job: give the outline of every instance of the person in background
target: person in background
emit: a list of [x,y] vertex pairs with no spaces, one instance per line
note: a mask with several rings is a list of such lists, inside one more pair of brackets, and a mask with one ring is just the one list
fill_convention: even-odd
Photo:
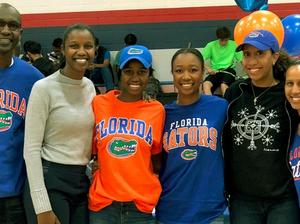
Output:
[[288,159],[289,150],[297,125],[298,115],[287,102],[284,95],[284,76],[287,66],[291,63],[291,59],[284,52],[280,52],[278,41],[272,33],[266,30],[255,30],[246,36],[243,43],[235,50],[243,52],[243,66],[249,78],[245,80],[237,81],[226,91],[225,98],[229,101],[228,118],[223,133],[223,146],[225,162],[225,180],[229,201],[230,224],[248,224],[252,223],[265,224],[300,224],[300,216],[296,192]]
[[66,60],[66,64],[64,68],[45,78],[37,82],[34,86],[29,100],[25,126],[25,134],[24,157],[25,159],[31,196],[36,216],[32,217],[28,217],[28,223],[32,224],[36,223],[36,218],[38,224],[79,224],[88,223],[88,202],[87,197],[89,186],[89,180],[85,173],[87,164],[90,160],[92,141],[94,122],[94,117],[91,104],[95,93],[94,84],[88,79],[83,77],[86,70],[93,61],[95,52],[95,37],[90,27],[82,24],[74,24],[65,30],[63,41],[63,50]]
[[153,70],[151,70],[148,81],[146,87],[144,91],[143,98],[146,99],[157,99],[162,94],[162,90],[160,85],[160,81],[156,78],[155,78],[153,74]]
[[45,78],[46,77],[50,75],[56,71],[56,68],[52,61],[45,57],[44,58],[41,52],[41,47],[40,43],[33,41],[27,46],[27,56],[28,56],[30,60],[32,65],[37,68],[40,72],[44,74]]
[[290,104],[291,104],[292,108],[296,110],[298,114],[298,119],[293,121],[297,124],[297,131],[296,131],[294,139],[290,149],[289,156],[290,163],[292,170],[294,181],[298,195],[298,204],[300,209],[300,125],[299,121],[300,113],[300,61],[296,61],[289,66],[286,72],[285,81],[285,95]]
[[94,62],[89,67],[91,75],[91,80],[92,80],[94,84],[99,84],[102,77],[106,88],[106,92],[107,92],[114,89],[113,75],[113,71],[110,62],[110,53],[107,49],[102,46],[99,45],[99,41],[97,37],[96,40],[96,50]]
[[95,147],[94,154],[97,154],[98,158],[99,169],[95,172],[89,194],[90,224],[117,224],[121,223],[126,224],[155,224],[155,220],[151,213],[157,203],[161,190],[161,186],[155,172],[158,172],[160,163],[161,141],[165,113],[162,105],[157,101],[144,101],[142,97],[152,68],[152,57],[150,52],[146,47],[139,45],[133,45],[123,49],[120,58],[120,90],[111,91],[103,95],[97,95],[93,101],[93,107],[95,115],[95,132],[94,143]]
[[235,80],[236,71],[235,70],[235,61],[242,61],[242,54],[239,52],[235,52],[236,47],[236,43],[232,40],[229,39],[231,35],[230,30],[226,27],[219,27],[216,31],[217,40],[212,41],[207,44],[204,48],[202,52],[205,61],[210,61],[210,66],[205,63],[205,68],[208,74],[204,81],[203,86],[203,90],[204,94],[212,95],[219,86],[221,91],[222,97],[227,89]]
[[27,54],[28,50],[27,52],[28,46],[34,41],[29,40],[27,41],[25,41],[23,45],[23,51],[21,55],[20,56],[21,59],[29,63],[31,63],[30,60],[30,59]]
[[27,103],[32,86],[35,82],[44,76],[35,68],[17,57],[13,56],[15,48],[20,41],[22,30],[22,25],[21,16],[18,10],[8,3],[0,3],[0,94],[0,183],[0,224],[25,224],[26,222],[24,210],[24,206],[22,197],[24,184],[26,177],[26,172],[23,157],[24,133],[24,126]]
[[[124,43],[125,47],[127,46],[136,45],[137,43],[137,39],[136,35],[132,33],[128,33],[124,38]],[[120,68],[120,55],[121,51],[118,51],[117,55],[116,53],[115,62],[115,70],[117,74],[120,74],[119,70]],[[120,79],[120,77],[117,78]]]
[[199,93],[203,79],[204,69],[204,61],[202,55],[198,50],[191,48],[178,50],[172,57],[171,66],[174,84],[178,91],[177,100],[170,104],[165,105],[166,115],[163,137],[163,159],[161,171],[159,177],[163,188],[156,210],[156,215],[159,222],[163,224],[189,224],[193,223],[202,224],[210,223],[223,213],[227,206],[224,189],[224,167],[221,144],[222,130],[226,119],[227,101],[219,97],[206,95]]
[[62,49],[63,39],[59,37],[58,37],[54,39],[52,43],[52,51],[49,53],[47,55],[50,61],[52,61],[56,68],[56,70],[57,70],[64,67],[65,63],[65,59],[63,53],[62,54]]

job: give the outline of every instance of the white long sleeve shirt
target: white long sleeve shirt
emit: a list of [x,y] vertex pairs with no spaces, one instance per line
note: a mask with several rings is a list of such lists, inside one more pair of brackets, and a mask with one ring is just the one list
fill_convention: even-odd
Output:
[[41,158],[53,162],[63,164],[82,165],[86,165],[90,158],[91,153],[94,118],[91,103],[95,94],[95,90],[92,82],[85,77],[81,80],[75,80],[62,75],[59,71],[35,83],[29,99],[25,123],[25,132],[24,155],[32,199],[36,214],[52,210],[44,181]]

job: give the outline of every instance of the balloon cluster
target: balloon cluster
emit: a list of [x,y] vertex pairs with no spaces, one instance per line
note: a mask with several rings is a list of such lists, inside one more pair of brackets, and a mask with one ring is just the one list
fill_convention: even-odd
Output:
[[300,54],[300,14],[296,14],[294,15],[290,15],[284,18],[282,21],[284,28],[284,41],[282,47],[284,50],[292,56],[299,56]]
[[280,19],[277,15],[269,11],[266,11],[262,10],[260,11],[256,11],[245,17],[239,20],[234,29],[234,38],[237,44],[238,45],[242,43],[244,39],[248,34],[254,30],[262,29],[265,30],[272,32],[277,39],[280,47],[282,45],[284,38],[284,28]]
[[268,9],[268,0],[235,0],[235,1],[240,8],[247,12],[251,12],[257,10],[264,10]]
[[237,44],[238,45],[242,43],[244,39],[248,34],[254,30],[262,29],[272,32],[277,39],[280,47],[292,56],[300,56],[300,14],[296,14],[288,16],[282,20],[275,14],[269,11],[263,10],[268,8],[268,0],[235,0],[238,6],[243,10],[248,12],[255,11],[247,16],[240,19],[235,26],[234,31],[234,38]]

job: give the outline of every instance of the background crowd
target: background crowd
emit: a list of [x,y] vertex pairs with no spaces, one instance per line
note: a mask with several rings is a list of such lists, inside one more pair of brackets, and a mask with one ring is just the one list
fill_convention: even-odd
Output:
[[[112,67],[109,50],[103,47],[91,28],[83,24],[74,24],[66,28],[62,38],[56,38],[53,42],[53,51],[43,55],[41,44],[28,40],[23,45],[23,55],[17,58],[16,51],[22,32],[21,14],[10,4],[0,2],[0,170],[0,224],[149,224],[199,224],[218,223],[218,218],[229,208],[230,224],[300,224],[300,184],[299,122],[300,106],[300,63],[283,51],[278,36],[266,29],[255,29],[248,33],[238,45],[230,39],[230,31],[226,26],[216,29],[216,40],[207,44],[201,52],[194,48],[184,48],[176,51],[170,62],[170,70],[177,93],[174,101],[163,106],[156,98],[161,92],[158,81],[153,76],[152,54],[147,47],[137,44],[137,37],[133,34],[125,35],[124,46],[117,55],[117,62]],[[234,64],[235,59],[241,63],[248,78],[237,79]],[[106,93],[96,94],[97,84],[104,80]],[[87,176],[87,164],[93,170]]]

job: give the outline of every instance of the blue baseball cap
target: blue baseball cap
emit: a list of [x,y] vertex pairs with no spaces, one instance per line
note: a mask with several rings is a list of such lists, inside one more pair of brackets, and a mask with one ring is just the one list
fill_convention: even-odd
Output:
[[236,52],[242,51],[244,47],[244,45],[248,44],[253,46],[262,51],[264,51],[270,49],[274,52],[278,52],[279,50],[279,45],[277,40],[275,36],[270,32],[266,30],[256,30],[254,31],[253,31],[246,36],[242,44],[241,44],[236,48]]
[[121,50],[120,57],[120,69],[123,69],[126,63],[131,60],[134,59],[135,59],[142,63],[145,68],[147,68],[151,67],[152,61],[152,56],[149,50],[149,49],[144,46],[140,45],[131,45],[127,47],[126,47]]

